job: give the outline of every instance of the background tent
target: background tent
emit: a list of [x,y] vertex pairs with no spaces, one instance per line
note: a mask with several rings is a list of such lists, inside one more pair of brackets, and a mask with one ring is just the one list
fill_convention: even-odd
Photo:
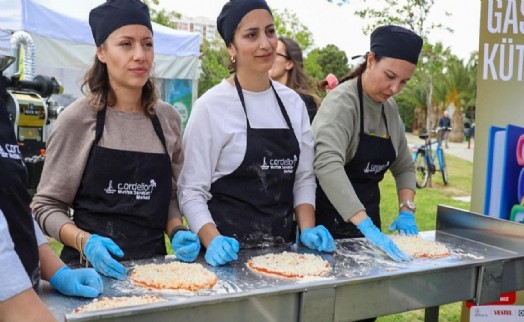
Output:
[[[86,0],[76,1],[54,0],[0,0],[0,52],[10,52],[10,41],[12,33],[18,31],[25,31],[30,34],[35,44],[36,74],[52,76],[59,80],[64,86],[64,94],[73,98],[82,96],[80,89],[81,81],[86,70],[92,63],[95,55],[95,47],[88,21],[89,10],[104,2],[104,0]],[[153,23],[155,47],[155,77],[162,79],[161,86],[162,98],[179,108],[185,108],[179,104],[185,105],[186,111],[180,111],[183,117],[187,117],[194,97],[196,97],[196,87],[199,70],[200,34],[180,31]]]

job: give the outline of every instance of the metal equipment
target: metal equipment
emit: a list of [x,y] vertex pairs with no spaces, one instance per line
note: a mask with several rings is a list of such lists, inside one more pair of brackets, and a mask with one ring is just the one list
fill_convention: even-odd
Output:
[[[76,314],[70,313],[77,307],[91,300],[62,296],[45,284],[41,288],[41,297],[60,321],[191,321],[350,321],[418,309],[426,307],[426,321],[438,321],[438,307],[444,304],[473,299],[478,305],[497,300],[502,292],[524,289],[524,225],[439,205],[436,230],[421,233],[425,238],[443,243],[451,249],[452,256],[436,259],[417,259],[409,263],[395,263],[373,248],[363,239],[337,240],[337,251],[333,254],[320,254],[332,265],[332,271],[326,277],[303,280],[291,280],[267,277],[250,271],[244,264],[250,257],[266,253],[284,251],[311,252],[305,249],[291,247],[241,250],[238,261],[222,267],[209,267],[200,256],[198,261],[217,274],[219,282],[212,290],[193,293],[166,291],[152,291],[133,286],[130,282],[104,278],[104,296],[125,296],[151,294],[164,298],[168,301],[147,305]],[[125,262],[128,268],[140,264],[170,260],[162,258]]]
[[46,128],[49,123],[49,117],[52,112],[49,108],[50,104],[43,99],[55,94],[62,94],[63,88],[55,78],[46,76],[38,75],[31,80],[21,80],[18,73],[8,77],[4,76],[4,70],[8,67],[15,61],[14,57],[0,54],[0,94],[5,101],[9,115],[13,125],[19,145],[20,151],[24,157],[28,170],[29,175],[28,186],[29,190],[36,190],[43,165],[43,157],[41,152],[45,147],[47,137]]

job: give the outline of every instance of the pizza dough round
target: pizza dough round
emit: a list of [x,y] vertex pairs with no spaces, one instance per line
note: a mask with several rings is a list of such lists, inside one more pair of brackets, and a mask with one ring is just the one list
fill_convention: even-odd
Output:
[[331,269],[330,264],[317,255],[311,254],[301,254],[290,252],[284,252],[278,254],[272,253],[254,257],[249,260],[246,265],[254,271],[268,275],[291,278],[298,278],[316,276],[323,276]]
[[399,249],[408,254],[414,257],[419,258],[436,258],[449,256],[450,252],[448,248],[442,244],[437,242],[427,240],[419,236],[390,235],[390,237],[395,243]]
[[211,288],[217,283],[218,279],[216,275],[201,265],[197,263],[170,262],[161,264],[148,264],[135,267],[132,272],[130,277],[132,282],[140,286],[156,289],[186,290],[193,291],[197,291],[203,289]]
[[103,297],[99,299],[94,299],[91,303],[81,306],[74,310],[74,313],[103,310],[111,309],[123,307],[148,304],[165,301],[164,299],[154,296],[132,296],[130,297]]

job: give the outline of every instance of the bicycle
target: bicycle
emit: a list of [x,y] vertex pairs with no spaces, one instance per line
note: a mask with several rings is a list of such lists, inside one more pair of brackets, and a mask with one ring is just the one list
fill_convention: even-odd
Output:
[[[415,163],[416,175],[416,184],[417,188],[423,188],[427,186],[428,182],[431,182],[431,177],[436,171],[441,172],[444,185],[448,185],[448,177],[445,160],[444,151],[441,144],[441,140],[431,141],[430,134],[427,133],[419,135],[420,139],[424,140],[424,145],[417,145],[412,148],[413,155],[413,159]],[[437,160],[440,168],[437,170],[435,160]],[[437,145],[433,152],[432,145]],[[452,129],[444,129],[444,131],[449,131]],[[440,129],[436,131],[438,132],[443,130]]]

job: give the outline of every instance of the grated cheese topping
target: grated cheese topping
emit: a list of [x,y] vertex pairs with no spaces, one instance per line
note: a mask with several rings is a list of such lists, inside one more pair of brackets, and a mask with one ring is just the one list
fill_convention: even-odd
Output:
[[194,291],[207,288],[211,288],[217,283],[218,279],[216,275],[204,267],[200,264],[196,263],[170,262],[170,263],[141,265],[136,267],[131,274],[131,281],[137,285],[159,289],[185,290]]
[[450,252],[448,248],[442,244],[437,242],[427,240],[419,236],[390,235],[389,237],[395,242],[399,249],[415,257],[422,258],[433,258],[449,256]]
[[317,255],[311,254],[301,254],[289,252],[285,252],[277,254],[273,253],[257,256],[252,258],[247,262],[247,266],[251,269],[269,275],[274,275],[292,278],[315,276],[324,276],[330,269],[330,264]]
[[93,311],[104,310],[122,307],[141,305],[165,301],[164,299],[154,296],[132,296],[130,297],[103,297],[99,299],[94,299],[91,303],[81,306],[74,310],[74,313]]

